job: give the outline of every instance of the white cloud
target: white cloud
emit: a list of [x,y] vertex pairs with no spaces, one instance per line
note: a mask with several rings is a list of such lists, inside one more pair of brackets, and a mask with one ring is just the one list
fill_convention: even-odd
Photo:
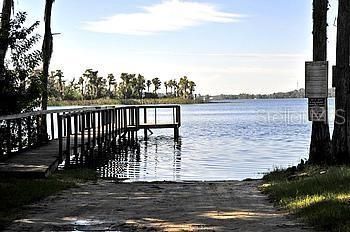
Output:
[[111,33],[133,35],[149,35],[161,32],[171,31],[175,31],[190,27],[197,26],[207,22],[222,23],[230,23],[237,22],[243,17],[243,15],[224,12],[219,10],[213,5],[206,3],[202,3],[184,0],[167,0],[157,4],[145,7],[142,7],[143,11],[144,12],[124,14],[118,14],[98,21],[88,22],[85,23],[83,29],[91,31],[105,33]]

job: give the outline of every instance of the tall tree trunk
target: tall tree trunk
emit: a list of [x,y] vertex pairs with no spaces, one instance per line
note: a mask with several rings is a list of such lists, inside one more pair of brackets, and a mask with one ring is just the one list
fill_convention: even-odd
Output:
[[[327,22],[328,0],[314,0],[313,3],[313,60],[316,61],[327,61]],[[310,162],[313,163],[318,164],[327,162],[330,155],[330,135],[328,121],[326,122],[313,122],[309,157]]]
[[47,109],[48,99],[48,85],[49,67],[53,50],[53,40],[51,28],[51,17],[52,7],[54,0],[46,0],[45,13],[45,32],[43,44],[42,48],[43,58],[43,84],[42,105],[42,109],[45,110]]
[[[43,44],[42,48],[43,58],[43,68],[42,83],[43,87],[42,100],[42,110],[47,110],[48,100],[48,87],[49,67],[50,63],[53,49],[53,41],[51,29],[51,17],[52,7],[54,0],[46,0],[45,11],[44,22],[45,20],[45,32]],[[41,118],[41,133],[40,137],[42,142],[46,142],[48,140],[47,129],[47,124],[46,117]]]
[[350,102],[349,95],[349,80],[350,75],[349,68],[349,56],[350,48],[349,50],[350,28],[350,2],[347,0],[339,0],[337,31],[337,45],[336,66],[334,71],[333,86],[336,87],[335,96],[335,102],[336,116],[335,120],[332,144],[332,151],[334,157],[338,163],[350,162],[349,150],[349,141],[350,137],[349,133],[349,106]]
[[[13,0],[3,0],[3,5],[2,9],[0,35],[0,99],[4,99],[9,98],[8,91],[8,81],[6,77],[5,63],[5,59],[6,55],[9,45],[10,23],[12,10],[13,8]],[[0,105],[0,115],[2,115],[12,113],[13,109],[12,111],[9,106],[8,101],[1,100]]]
[[8,49],[9,43],[9,39],[10,25],[11,15],[13,7],[13,0],[3,0],[3,4],[2,11],[1,20],[0,41],[0,75],[4,75],[3,74],[5,67],[4,68],[6,54]]

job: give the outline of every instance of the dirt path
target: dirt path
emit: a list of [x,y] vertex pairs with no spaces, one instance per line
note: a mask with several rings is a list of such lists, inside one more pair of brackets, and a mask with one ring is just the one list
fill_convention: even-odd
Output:
[[85,185],[80,188],[73,189],[64,192],[59,195],[51,197],[35,205],[29,206],[24,218],[15,222],[7,231],[71,231],[75,230],[82,231],[106,231],[234,231],[279,231],[283,232],[308,231],[307,229],[289,219],[282,213],[276,210],[257,189],[259,181],[247,182],[196,182],[174,183],[118,183],[99,181],[98,183]]

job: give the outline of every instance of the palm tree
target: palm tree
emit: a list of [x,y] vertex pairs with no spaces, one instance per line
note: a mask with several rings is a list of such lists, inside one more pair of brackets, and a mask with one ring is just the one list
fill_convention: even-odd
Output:
[[91,69],[87,69],[83,75],[87,80],[88,81],[87,86],[87,95],[88,95],[90,100],[91,100],[97,97],[98,73],[98,71],[94,71]]
[[178,95],[178,91],[179,87],[178,83],[174,78],[173,82],[174,92],[174,97],[177,97]]
[[196,85],[195,82],[191,81],[189,81],[188,86],[189,84],[189,89],[190,95],[193,99],[193,93],[195,90]]
[[96,81],[96,98],[98,99],[102,97],[103,97],[104,93],[106,92],[107,80],[102,77],[98,77]]
[[173,93],[173,80],[169,80],[168,83],[168,88],[170,88],[170,95],[174,94]]
[[48,90],[47,92],[48,85],[49,67],[52,55],[53,49],[53,40],[51,28],[51,20],[52,6],[54,2],[54,0],[46,0],[45,11],[45,15],[44,19],[45,23],[45,31],[42,49],[43,63],[43,83],[42,104],[42,109],[45,110],[47,109],[48,99]]
[[139,74],[137,78],[136,84],[136,88],[138,93],[138,97],[141,98],[142,98],[143,92],[144,91],[146,87],[145,82],[146,82],[144,76],[143,76]]
[[159,78],[157,77],[152,79],[152,83],[154,86],[154,93],[157,94],[157,90],[159,90],[161,85],[161,82]]
[[62,100],[64,96],[64,92],[65,82],[63,79],[64,75],[62,71],[60,70],[56,70],[54,73],[54,77],[57,78],[58,86],[58,90],[61,101]]
[[166,95],[168,95],[168,88],[169,86],[168,81],[165,81],[164,84],[166,91]]
[[79,79],[78,83],[80,86],[80,88],[82,100],[84,100],[84,83],[85,81],[83,76],[82,75]]
[[147,86],[147,91],[150,92],[150,86],[152,85],[152,81],[151,80],[147,80],[146,84]]
[[132,97],[133,93],[134,83],[136,82],[135,79],[135,74],[122,73],[120,79],[121,77],[122,82],[120,85],[119,90],[121,93],[122,96],[123,94],[124,99],[128,99]]
[[116,83],[116,82],[115,78],[113,74],[108,74],[107,78],[108,84],[108,93],[109,97],[112,97],[113,93],[112,95],[112,85],[113,87]]
[[181,78],[180,77],[179,86],[179,90],[180,96],[184,97],[182,98],[186,98],[188,97],[188,93],[187,92],[189,88],[189,81],[187,77],[185,76]]

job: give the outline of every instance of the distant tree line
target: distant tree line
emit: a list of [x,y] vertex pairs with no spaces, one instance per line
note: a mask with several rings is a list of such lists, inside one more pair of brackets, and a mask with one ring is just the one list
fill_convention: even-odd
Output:
[[98,72],[88,68],[81,76],[79,79],[73,79],[69,81],[65,80],[63,72],[60,69],[50,73],[48,84],[48,95],[51,100],[91,100],[105,98],[132,99],[153,98],[157,98],[161,96],[166,97],[176,97],[190,99],[194,97],[194,95],[196,84],[185,76],[180,78],[178,82],[176,79],[163,82],[165,89],[165,94],[159,94],[162,84],[159,78],[155,78],[147,80],[143,75],[139,74],[122,73],[118,81],[114,74],[109,74],[105,77],[100,76]]
[[[305,98],[305,89],[302,88],[302,89],[290,91],[288,92],[279,92],[271,94],[248,94],[244,93],[235,95],[227,95],[223,94],[215,96],[211,96],[216,100],[233,99],[277,99],[296,98]],[[330,89],[329,90],[329,97],[334,97],[334,88]]]

